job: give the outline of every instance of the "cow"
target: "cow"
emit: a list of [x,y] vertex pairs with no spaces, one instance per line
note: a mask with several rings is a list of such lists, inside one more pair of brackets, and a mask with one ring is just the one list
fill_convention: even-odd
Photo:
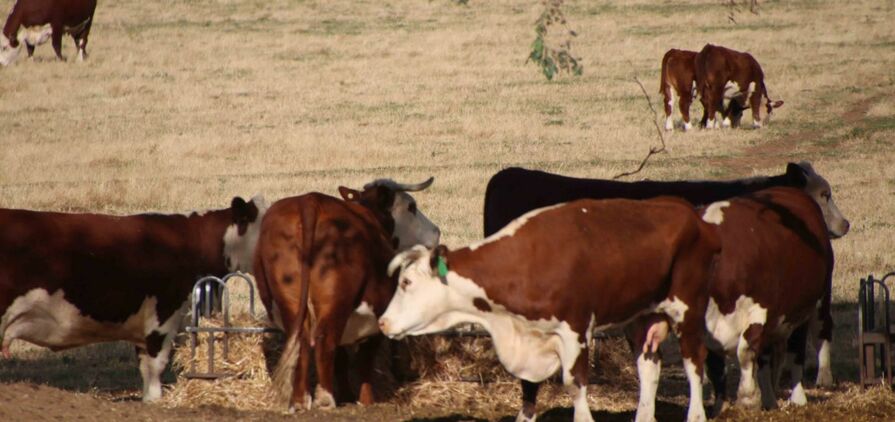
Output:
[[682,126],[684,131],[691,129],[689,109],[695,94],[695,60],[697,52],[693,51],[674,49],[669,49],[662,58],[661,66],[660,91],[664,98],[664,109],[666,117],[665,124],[665,129],[670,132],[674,126],[672,117],[673,111],[674,95],[675,91],[679,98],[678,104],[682,119]]
[[33,53],[36,46],[52,38],[52,45],[58,59],[63,61],[67,60],[61,51],[63,34],[70,34],[78,51],[78,60],[82,61],[87,57],[86,48],[96,6],[96,0],[17,0],[5,23],[0,39],[0,64],[6,66],[13,63],[20,53],[22,44],[26,47],[29,58],[33,57]]
[[[739,119],[744,109],[751,108],[754,128],[759,128],[768,123],[773,110],[782,106],[784,102],[780,100],[772,101],[768,95],[761,66],[752,55],[707,43],[695,58],[696,84],[700,100],[705,110],[702,125],[709,129],[719,127],[716,117],[717,112],[721,111],[723,120],[719,126],[728,127],[732,125],[739,126]],[[723,102],[725,95],[725,88],[729,82],[737,85],[737,91],[732,96],[731,103],[726,111]],[[763,121],[760,115],[760,108],[763,101],[767,112]]]
[[[488,182],[485,195],[484,212],[484,237],[492,235],[518,217],[535,209],[584,198],[599,199],[616,198],[643,199],[666,195],[680,197],[698,206],[705,206],[715,202],[777,186],[787,186],[800,189],[810,196],[820,206],[831,237],[835,238],[845,235],[849,229],[849,223],[836,206],[829,183],[817,173],[809,162],[804,161],[797,163],[788,163],[785,173],[772,176],[723,181],[652,181],[624,182],[608,180],[575,178],[539,171],[513,167],[499,171]],[[832,386],[833,382],[830,360],[830,347],[832,343],[832,315],[823,308],[819,317],[822,324],[819,333],[817,386]],[[522,381],[522,391],[535,388]]]
[[[368,183],[361,192],[340,186],[341,200],[318,192],[282,199],[272,205],[263,220],[253,266],[261,298],[274,324],[287,334],[286,346],[274,373],[274,390],[287,401],[291,412],[298,406],[309,409],[313,406],[326,409],[335,407],[334,376],[339,368],[335,368],[335,354],[337,346],[353,344],[366,339],[360,346],[358,357],[358,372],[361,383],[359,402],[370,405],[374,400],[371,379],[372,360],[381,340],[376,320],[383,312],[396,288],[397,282],[386,274],[387,265],[397,250],[403,250],[417,244],[434,246],[440,238],[440,230],[416,207],[416,202],[407,192],[424,190],[434,181],[430,179],[420,184],[407,186],[387,179]],[[313,400],[309,392],[308,377],[312,346],[316,360],[317,386]]]
[[759,393],[755,384],[757,366],[761,405],[766,409],[775,408],[778,372],[773,374],[766,355],[773,355],[771,362],[782,362],[788,339],[789,352],[794,354],[790,402],[801,406],[807,402],[802,384],[802,376],[809,325],[817,315],[829,315],[832,285],[833,253],[824,217],[817,203],[802,191],[788,187],[776,187],[710,204],[702,210],[704,221],[717,225],[722,245],[722,251],[709,283],[710,297],[706,315],[707,341],[710,351],[706,365],[708,375],[714,385],[715,395],[714,415],[721,411],[726,397],[724,353],[736,356],[741,372],[737,398],[738,403],[747,407],[758,407]]
[[173,341],[187,308],[189,295],[197,278],[208,275],[222,275],[233,270],[250,271],[254,242],[266,204],[259,195],[247,202],[239,197],[233,199],[229,208],[185,215],[145,214],[123,216],[45,212],[15,209],[0,209],[0,334],[3,354],[8,357],[12,340],[23,340],[55,351],[104,341],[128,341],[136,346],[143,383],[143,400],[147,402],[161,398],[160,375],[167,364]]
[[393,339],[438,332],[463,323],[478,323],[491,334],[498,359],[511,374],[528,382],[517,421],[534,421],[538,384],[559,370],[574,399],[574,421],[592,421],[586,398],[589,344],[593,333],[634,320],[643,328],[634,338],[641,392],[636,421],[654,421],[656,389],[661,365],[655,351],[671,326],[679,338],[685,371],[691,387],[688,421],[704,421],[701,375],[706,351],[703,342],[709,271],[720,245],[713,226],[701,220],[691,204],[677,198],[658,198],[642,201],[622,199],[602,200],[584,199],[531,211],[484,240],[450,252],[444,245],[432,250],[419,246],[396,256],[389,265],[390,273],[400,268],[399,288],[379,322],[382,332]]

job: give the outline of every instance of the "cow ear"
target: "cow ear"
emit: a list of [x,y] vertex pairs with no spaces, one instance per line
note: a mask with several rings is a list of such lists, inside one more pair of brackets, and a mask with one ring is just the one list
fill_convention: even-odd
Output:
[[807,185],[807,174],[805,170],[798,164],[789,162],[787,165],[786,176],[787,178],[793,186],[801,186],[803,187]]
[[775,108],[783,107],[781,106],[785,103],[784,102],[783,100],[777,100],[772,103],[772,108],[777,109]]
[[347,201],[356,201],[359,199],[360,195],[358,191],[353,189],[348,188],[343,186],[338,186],[338,190],[342,198]]
[[430,259],[430,266],[433,272],[434,273],[438,273],[440,269],[439,266],[439,261],[443,262],[444,270],[446,270],[447,266],[447,256],[449,249],[444,245],[438,245],[432,252]]

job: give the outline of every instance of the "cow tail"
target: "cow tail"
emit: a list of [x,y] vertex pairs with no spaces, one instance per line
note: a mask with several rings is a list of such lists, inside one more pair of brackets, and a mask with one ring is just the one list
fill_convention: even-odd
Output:
[[301,282],[300,292],[299,313],[297,318],[291,327],[283,327],[289,329],[287,341],[277,367],[274,372],[273,381],[274,390],[280,400],[291,404],[291,399],[296,368],[301,351],[302,330],[308,313],[310,274],[312,268],[313,250],[319,203],[312,199],[308,205],[300,208],[300,214],[302,230],[302,246],[300,254]]
[[659,94],[666,94],[666,92],[669,88],[667,78],[667,63],[671,55],[673,50],[669,50],[663,57],[661,65],[660,76],[660,83]]

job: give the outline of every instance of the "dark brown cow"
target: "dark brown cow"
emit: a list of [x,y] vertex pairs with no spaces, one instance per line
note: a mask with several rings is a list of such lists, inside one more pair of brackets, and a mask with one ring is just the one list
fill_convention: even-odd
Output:
[[[717,225],[722,242],[722,251],[710,284],[710,297],[706,318],[710,349],[721,353],[734,354],[739,361],[741,373],[737,399],[742,405],[758,407],[760,392],[756,389],[755,372],[758,365],[763,408],[777,407],[770,369],[765,359],[757,359],[763,352],[773,351],[779,363],[791,334],[791,351],[795,354],[790,402],[799,405],[807,403],[801,377],[804,363],[808,323],[819,314],[829,315],[833,262],[833,253],[823,216],[817,204],[800,190],[778,187],[712,204],[703,210],[703,220]],[[723,354],[712,354],[706,366],[715,388],[715,412],[720,411],[726,395]]]
[[664,98],[664,109],[666,117],[665,124],[665,129],[669,131],[674,127],[672,116],[673,112],[674,95],[675,91],[679,98],[679,108],[682,118],[682,128],[686,131],[691,128],[689,109],[695,93],[695,60],[697,53],[693,51],[674,49],[670,49],[663,57],[661,67],[660,92]]
[[352,344],[365,338],[359,354],[360,403],[369,404],[375,401],[370,381],[373,357],[380,339],[376,318],[383,313],[396,287],[396,281],[385,273],[396,248],[406,248],[419,243],[434,245],[439,241],[439,231],[416,207],[415,201],[405,192],[425,189],[431,181],[419,185],[405,186],[389,181],[378,181],[366,186],[362,192],[339,187],[343,200],[317,193],[282,199],[273,204],[263,220],[255,258],[254,268],[260,295],[274,323],[288,334],[287,344],[274,375],[275,388],[288,399],[291,410],[297,405],[310,409],[312,401],[308,386],[308,371],[311,357],[310,348],[315,349],[318,384],[313,402],[317,407],[328,408],[337,405],[333,397],[336,346]]
[[143,400],[152,401],[161,397],[160,375],[167,363],[173,339],[180,326],[194,282],[201,276],[220,275],[238,269],[245,271],[251,270],[247,257],[251,256],[259,220],[266,206],[260,197],[247,202],[235,197],[230,208],[187,215],[144,214],[128,216],[88,214],[70,214],[9,209],[0,209],[0,334],[5,356],[11,341],[18,339],[57,350],[106,341],[129,341],[137,346],[144,385]]
[[61,60],[66,60],[61,51],[63,34],[71,34],[78,52],[78,58],[81,62],[87,57],[86,48],[96,6],[96,0],[17,0],[7,19],[0,38],[0,65],[9,65],[16,59],[21,49],[21,44],[25,44],[29,58],[33,56],[34,48],[51,38],[53,47],[57,57]]
[[592,333],[639,318],[643,328],[634,340],[641,386],[637,421],[653,421],[660,364],[655,353],[671,322],[680,340],[685,369],[690,385],[689,421],[705,421],[702,403],[702,374],[705,351],[703,340],[709,270],[720,245],[713,226],[702,221],[689,203],[675,198],[659,198],[651,200],[581,200],[531,211],[484,241],[451,252],[442,247],[432,251],[419,247],[398,255],[390,265],[391,272],[400,266],[399,288],[379,323],[383,333],[394,338],[438,332],[462,323],[479,323],[491,334],[499,360],[509,372],[534,386],[523,392],[523,406],[517,420],[534,420],[537,384],[561,369],[564,383],[572,388],[576,421],[592,421],[586,398],[588,349]]
[[[702,125],[709,129],[721,126],[739,126],[738,115],[740,117],[747,101],[752,111],[753,127],[759,128],[768,123],[773,110],[784,105],[782,100],[772,101],[768,95],[761,66],[752,55],[708,43],[697,55],[695,61],[697,90],[706,113],[703,118]],[[728,82],[735,84],[737,89],[733,95],[728,110],[724,110],[723,103]],[[760,116],[760,108],[763,101],[767,112],[763,121]],[[723,121],[719,124],[715,118],[717,112],[722,112]],[[731,113],[737,121],[731,122]]]

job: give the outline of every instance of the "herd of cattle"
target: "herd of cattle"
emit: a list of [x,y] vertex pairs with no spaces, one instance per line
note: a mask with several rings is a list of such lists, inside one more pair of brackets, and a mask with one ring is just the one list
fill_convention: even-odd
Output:
[[[653,421],[661,359],[658,346],[672,329],[678,338],[690,390],[688,421],[705,421],[701,376],[706,372],[714,388],[713,414],[720,412],[726,400],[725,355],[736,356],[741,372],[736,399],[741,405],[774,408],[784,361],[791,356],[790,402],[806,404],[802,375],[808,339],[817,336],[818,386],[830,385],[832,239],[847,234],[850,225],[835,206],[829,184],[806,162],[788,164],[784,174],[731,181],[623,182],[574,178],[518,168],[502,169],[487,182],[484,213],[484,240],[453,251],[439,244],[440,231],[420,210],[410,193],[427,189],[434,179],[410,186],[381,178],[357,190],[339,186],[339,197],[313,193],[282,199],[269,206],[261,197],[233,199],[229,208],[185,215],[146,214],[119,216],[0,209],[0,343],[7,358],[11,341],[18,339],[57,350],[103,341],[129,341],[137,346],[146,402],[161,397],[160,375],[167,363],[196,278],[239,270],[252,273],[272,323],[287,334],[286,347],[274,374],[274,386],[295,407],[334,407],[335,349],[361,342],[357,365],[361,404],[373,403],[372,363],[383,334],[395,338],[439,332],[464,323],[478,323],[489,332],[501,363],[522,382],[522,406],[517,421],[535,421],[538,384],[558,372],[573,393],[575,421],[592,420],[586,399],[588,350],[593,333],[622,326],[636,359],[641,388],[636,420]],[[666,129],[673,129],[672,106],[677,93],[684,131],[690,128],[689,106],[698,94],[705,110],[702,127],[738,126],[744,110],[751,107],[754,127],[760,127],[782,102],[770,100],[760,65],[751,55],[708,44],[699,52],[671,49],[662,60],[660,92],[665,96]],[[71,34],[83,60],[96,0],[18,0],[0,35],[0,64],[11,64],[24,44],[30,57],[35,46],[50,39],[60,60],[62,34]],[[308,376],[313,356],[318,383],[312,394]]]
[[[783,359],[792,354],[791,403],[807,402],[801,380],[809,332],[818,327],[818,385],[830,385],[832,239],[846,234],[850,226],[833,201],[829,184],[806,162],[788,164],[784,174],[731,181],[623,182],[575,178],[512,167],[496,173],[487,184],[484,214],[485,240],[452,251],[439,244],[440,230],[420,210],[410,193],[428,188],[434,179],[410,186],[381,178],[357,190],[339,186],[340,198],[316,193],[281,199],[268,207],[262,197],[233,199],[229,208],[185,215],[146,214],[119,216],[0,209],[0,336],[5,357],[13,340],[19,339],[57,350],[103,341],[129,341],[137,346],[146,402],[161,397],[161,375],[184,316],[193,283],[199,277],[239,270],[253,273],[271,322],[287,334],[286,347],[274,374],[274,387],[289,399],[290,407],[334,407],[335,348],[360,342],[357,370],[361,381],[360,403],[373,403],[372,360],[384,334],[394,338],[438,332],[463,323],[478,323],[489,332],[501,364],[522,381],[523,404],[518,420],[534,421],[538,384],[558,371],[575,396],[575,420],[591,420],[586,398],[588,349],[594,332],[622,326],[635,355],[641,386],[637,421],[652,421],[661,360],[658,346],[672,329],[677,335],[690,388],[689,421],[704,420],[702,377],[704,368],[715,389],[714,415],[726,402],[724,355],[736,355],[741,371],[737,400],[741,405],[774,408]],[[308,375],[313,356],[318,383],[312,396]]]

